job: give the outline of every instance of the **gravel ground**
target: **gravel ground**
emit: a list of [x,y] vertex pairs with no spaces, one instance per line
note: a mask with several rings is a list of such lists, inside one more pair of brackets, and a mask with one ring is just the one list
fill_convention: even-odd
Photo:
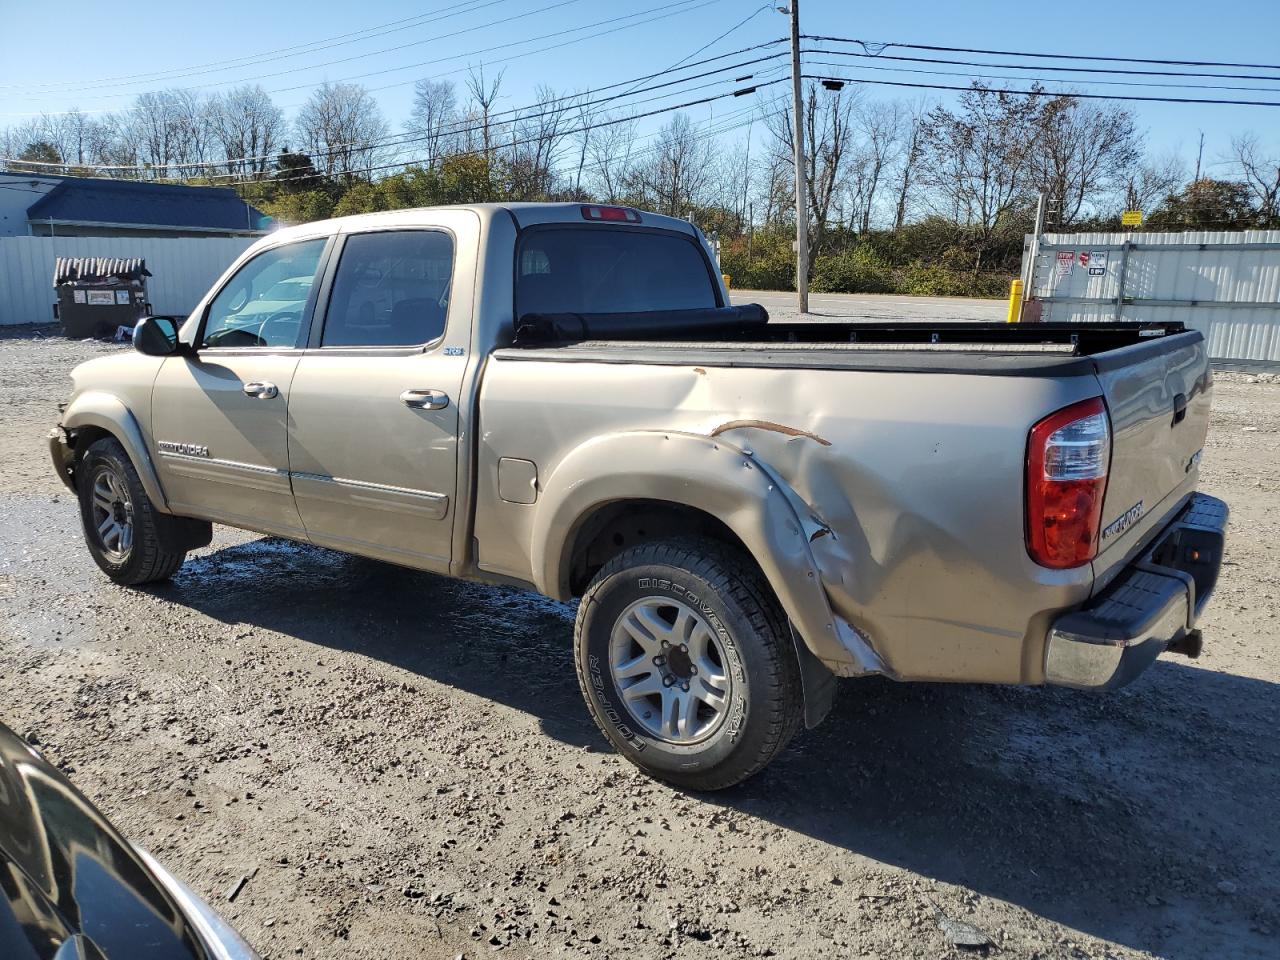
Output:
[[[610,752],[580,703],[570,652],[571,607],[496,588],[466,584],[223,528],[168,584],[145,590],[117,589],[98,573],[81,544],[75,503],[50,472],[43,440],[74,363],[117,347],[27,336],[0,340],[0,718],[29,736],[121,827],[216,905],[267,958],[643,957],[954,957],[934,909],[983,929],[1009,957],[1275,957],[1280,954],[1280,721],[1277,598],[1280,580],[1280,377],[1219,376],[1202,486],[1233,505],[1228,562],[1204,624],[1207,648],[1199,661],[1164,658],[1133,686],[1103,698],[1065,691],[844,681],[834,714],[750,783],[714,797],[682,793],[643,778]],[[226,894],[249,876],[233,903]]]

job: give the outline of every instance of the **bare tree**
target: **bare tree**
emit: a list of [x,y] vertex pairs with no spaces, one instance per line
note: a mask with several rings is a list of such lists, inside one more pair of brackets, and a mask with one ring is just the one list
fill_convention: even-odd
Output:
[[1232,158],[1239,173],[1253,195],[1262,221],[1269,227],[1275,226],[1280,218],[1280,153],[1267,153],[1256,134],[1249,132],[1232,139]]
[[1040,114],[1036,148],[1031,155],[1031,175],[1034,187],[1061,203],[1060,227],[1072,223],[1086,210],[1096,210],[1105,197],[1114,195],[1142,154],[1142,143],[1132,113],[1122,106],[1086,104],[1071,96],[1054,97],[1043,105]]
[[414,97],[409,120],[405,124],[406,131],[419,141],[414,147],[415,151],[428,158],[431,166],[437,165],[446,154],[451,152],[457,140],[456,128],[458,121],[457,95],[453,84],[448,81],[423,79],[416,82],[414,89]]
[[474,105],[473,112],[481,123],[481,140],[486,160],[492,165],[494,144],[497,139],[491,123],[494,105],[498,99],[503,75],[502,71],[490,82],[486,82],[483,69],[468,73],[467,87]]
[[849,224],[863,234],[869,232],[879,192],[901,148],[904,122],[904,108],[898,101],[861,103],[854,112],[854,126],[859,142],[849,166],[848,184],[852,209]]
[[380,158],[386,154],[385,140],[388,133],[388,126],[376,103],[362,85],[349,83],[324,84],[315,90],[299,112],[296,124],[304,149],[321,172],[350,184],[357,179],[370,177]]
[[226,173],[261,174],[269,169],[286,133],[283,114],[263,88],[257,85],[244,85],[212,98],[208,111],[212,134],[222,158],[226,160]]
[[582,181],[591,142],[596,133],[595,124],[596,112],[590,103],[590,91],[576,97],[576,114],[574,121],[576,129],[572,136],[577,147],[576,154],[576,167],[573,190],[575,199],[585,199],[582,195]]
[[587,152],[591,162],[591,176],[589,182],[593,193],[609,203],[618,203],[624,200],[627,187],[633,178],[635,131],[635,121],[612,122],[618,118],[605,117],[597,127],[587,145]]
[[925,110],[923,105],[917,105],[910,110],[909,117],[906,121],[907,129],[904,135],[904,146],[898,168],[898,184],[894,220],[894,230],[901,230],[905,223],[922,152],[922,133]]
[[512,145],[506,160],[511,196],[520,199],[540,200],[548,198],[553,190],[556,156],[567,135],[566,131],[571,127],[573,100],[559,95],[552,88],[540,85],[536,90],[535,103],[530,109],[519,114],[511,125]]
[[1186,180],[1186,170],[1181,157],[1173,153],[1141,164],[1126,177],[1124,188],[1124,209],[1151,211],[1167,197],[1177,192]]
[[684,217],[704,201],[707,188],[714,176],[714,146],[707,138],[700,136],[687,116],[678,112],[659,132],[649,159],[633,168],[630,190],[659,212],[674,217]]
[[[802,105],[802,128],[806,151],[806,169],[803,173],[806,179],[810,225],[810,253],[815,254],[822,250],[830,222],[833,202],[844,185],[844,178],[854,130],[852,112],[856,97],[845,96],[841,90],[820,96],[818,85],[810,84]],[[771,116],[768,122],[775,139],[775,148],[784,152],[794,176],[794,127],[790,110],[783,110]]]
[[172,89],[139,94],[130,111],[130,138],[138,144],[142,163],[154,166],[155,174],[162,177],[190,176],[201,171],[200,162],[206,159],[211,141],[206,102],[196,91]]
[[921,172],[943,214],[957,224],[974,231],[974,271],[982,269],[984,255],[1005,236],[1022,231],[1026,226],[1014,214],[1027,203],[1032,162],[1040,126],[1040,107],[1034,97],[1014,95],[994,91],[975,81],[971,88],[960,95],[956,112],[939,105],[928,113],[922,131],[922,157]]

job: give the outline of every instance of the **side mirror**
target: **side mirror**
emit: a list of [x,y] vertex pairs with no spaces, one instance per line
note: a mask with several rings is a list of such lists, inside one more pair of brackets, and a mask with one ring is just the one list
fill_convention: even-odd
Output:
[[168,356],[184,352],[178,337],[178,318],[167,316],[149,316],[138,321],[134,328],[132,340],[135,349],[144,354],[152,356]]

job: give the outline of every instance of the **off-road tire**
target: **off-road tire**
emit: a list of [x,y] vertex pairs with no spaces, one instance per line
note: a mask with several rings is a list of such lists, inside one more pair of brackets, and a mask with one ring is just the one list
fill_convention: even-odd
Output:
[[[801,680],[786,618],[758,569],[737,550],[714,540],[681,538],[647,543],[620,552],[597,573],[584,594],[575,622],[575,657],[580,685],[591,715],[604,734],[621,754],[648,774],[686,789],[709,791],[734,786],[759,772],[787,745],[800,726],[803,713]],[[610,645],[616,623],[632,605],[648,597],[676,598],[695,609],[713,629],[730,662],[724,666],[734,672],[726,720],[701,743],[674,744],[644,729],[624,701],[610,666]]]
[[[75,476],[86,543],[93,558],[102,571],[117,584],[131,586],[168,579],[182,564],[186,555],[185,551],[174,552],[163,548],[160,527],[173,519],[156,510],[146,493],[139,476],[126,452],[116,438],[106,437],[93,442],[86,450],[76,466]],[[95,479],[108,470],[123,484],[128,493],[131,507],[133,537],[131,546],[123,557],[113,555],[99,535],[93,519],[93,492]]]

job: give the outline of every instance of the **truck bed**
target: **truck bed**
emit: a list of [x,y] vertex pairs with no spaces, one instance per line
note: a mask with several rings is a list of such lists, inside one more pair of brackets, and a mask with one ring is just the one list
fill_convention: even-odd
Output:
[[1084,376],[1145,359],[1174,348],[1171,337],[1181,343],[1199,340],[1202,336],[1178,323],[998,324],[966,323],[930,324],[817,323],[773,323],[740,331],[715,332],[696,331],[689,337],[649,336],[641,329],[630,329],[615,338],[523,343],[494,352],[501,359],[600,363],[715,366],[942,373],[999,376]]

